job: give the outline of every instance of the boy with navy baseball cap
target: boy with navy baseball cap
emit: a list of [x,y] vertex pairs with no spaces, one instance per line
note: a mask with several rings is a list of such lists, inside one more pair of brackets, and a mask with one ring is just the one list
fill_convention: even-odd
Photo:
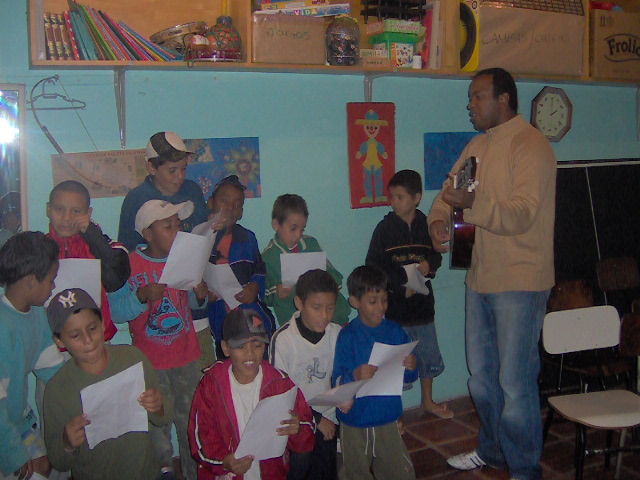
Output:
[[172,405],[163,398],[154,368],[141,351],[131,345],[107,345],[104,341],[101,311],[89,294],[80,288],[64,289],[53,297],[47,309],[47,315],[54,341],[59,348],[65,347],[72,357],[47,384],[44,397],[45,441],[50,462],[57,470],[64,471],[72,470],[75,478],[93,478],[98,471],[105,478],[118,478],[155,479],[160,475],[160,463],[148,432],[130,431],[116,438],[105,440],[90,448],[88,444],[85,428],[91,424],[91,418],[84,413],[80,392],[85,388],[115,375],[141,362],[144,370],[145,391],[140,393],[138,401],[147,412],[149,422],[159,426],[169,423],[172,415]]

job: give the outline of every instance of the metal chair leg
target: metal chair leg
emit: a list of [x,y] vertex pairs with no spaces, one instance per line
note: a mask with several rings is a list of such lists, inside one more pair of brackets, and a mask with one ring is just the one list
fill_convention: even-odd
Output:
[[575,475],[576,480],[582,480],[585,456],[586,442],[586,429],[583,425],[577,424],[576,429],[575,463],[576,477]]
[[[616,469],[615,474],[615,480],[619,480],[621,471],[622,461],[623,452],[621,450],[617,455]],[[620,448],[624,447],[625,439],[627,430],[626,428],[621,431],[620,435],[619,446]]]

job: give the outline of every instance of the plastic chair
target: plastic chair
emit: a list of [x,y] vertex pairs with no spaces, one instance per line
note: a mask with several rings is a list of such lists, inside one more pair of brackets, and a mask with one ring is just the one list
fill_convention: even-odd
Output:
[[[576,479],[582,479],[585,456],[640,450],[640,445],[598,448],[587,448],[586,428],[625,432],[629,428],[640,424],[640,396],[628,390],[606,390],[550,397],[549,404],[558,414],[576,424],[576,437],[575,460]],[[620,322],[616,309],[611,306],[592,307],[548,313],[544,320],[542,337],[545,350],[553,354],[558,354],[614,347],[619,344]],[[621,444],[625,436],[621,432]]]

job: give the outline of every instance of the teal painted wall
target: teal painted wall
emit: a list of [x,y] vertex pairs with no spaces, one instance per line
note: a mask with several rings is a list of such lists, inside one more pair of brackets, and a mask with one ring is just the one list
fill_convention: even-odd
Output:
[[[307,201],[311,212],[307,232],[317,237],[336,267],[346,276],[364,261],[370,235],[388,208],[350,210],[347,171],[346,102],[364,101],[363,78],[358,76],[246,73],[221,73],[201,71],[128,71],[126,77],[127,148],[143,148],[150,135],[159,130],[172,130],[187,138],[254,136],[260,137],[262,198],[247,200],[242,224],[255,232],[262,248],[271,237],[270,212],[274,199],[284,192],[300,193]],[[39,116],[66,152],[120,149],[112,71],[69,70],[29,70],[27,44],[27,2],[3,0],[0,22],[0,82],[25,83],[28,92],[39,79],[58,73],[69,97],[87,102],[85,111],[40,112]],[[374,81],[373,100],[396,103],[396,169],[410,168],[422,172],[424,132],[472,131],[466,109],[469,80],[383,77]],[[573,127],[560,143],[553,146],[559,160],[640,157],[640,144],[637,137],[636,88],[562,84],[574,105]],[[463,273],[442,268],[434,284],[437,314],[436,323],[446,369],[434,386],[434,399],[441,400],[467,394],[467,376],[463,339]],[[55,152],[29,113],[27,117],[27,145],[30,228],[46,230],[45,202],[52,185],[50,155]],[[110,236],[116,237],[121,198],[93,200],[94,218]],[[545,83],[519,82],[520,112],[529,119],[531,100]],[[436,192],[426,191],[421,208],[427,212]],[[420,400],[416,388],[404,399],[411,406]]]

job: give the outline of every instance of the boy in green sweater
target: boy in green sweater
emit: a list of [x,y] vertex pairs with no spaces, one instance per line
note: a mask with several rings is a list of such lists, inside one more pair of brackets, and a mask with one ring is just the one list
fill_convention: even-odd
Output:
[[[262,257],[267,269],[265,299],[265,303],[273,308],[279,327],[290,321],[296,310],[294,303],[295,288],[282,285],[281,264],[280,255],[290,253],[307,253],[323,251],[318,242],[315,238],[304,234],[309,214],[306,202],[303,198],[295,194],[285,194],[278,197],[274,204],[272,212],[272,226],[276,233],[274,237],[262,253]],[[341,325],[348,322],[351,308],[343,294],[338,293],[335,314],[333,321]],[[335,280],[340,291],[343,277],[327,259],[326,269]]]
[[73,288],[64,290],[53,297],[47,309],[48,320],[56,346],[67,349],[73,360],[66,363],[46,386],[44,402],[45,442],[51,464],[57,469],[63,471],[72,470],[74,479],[106,478],[129,478],[155,480],[160,474],[160,464],[148,431],[130,431],[116,438],[107,439],[90,448],[87,441],[85,427],[91,424],[91,419],[83,411],[81,392],[84,388],[111,377],[141,362],[144,374],[145,391],[140,393],[137,401],[148,413],[148,420],[158,426],[170,423],[173,408],[162,396],[155,370],[147,358],[135,347],[128,345],[104,345],[104,329],[100,310],[90,296],[82,289]]

